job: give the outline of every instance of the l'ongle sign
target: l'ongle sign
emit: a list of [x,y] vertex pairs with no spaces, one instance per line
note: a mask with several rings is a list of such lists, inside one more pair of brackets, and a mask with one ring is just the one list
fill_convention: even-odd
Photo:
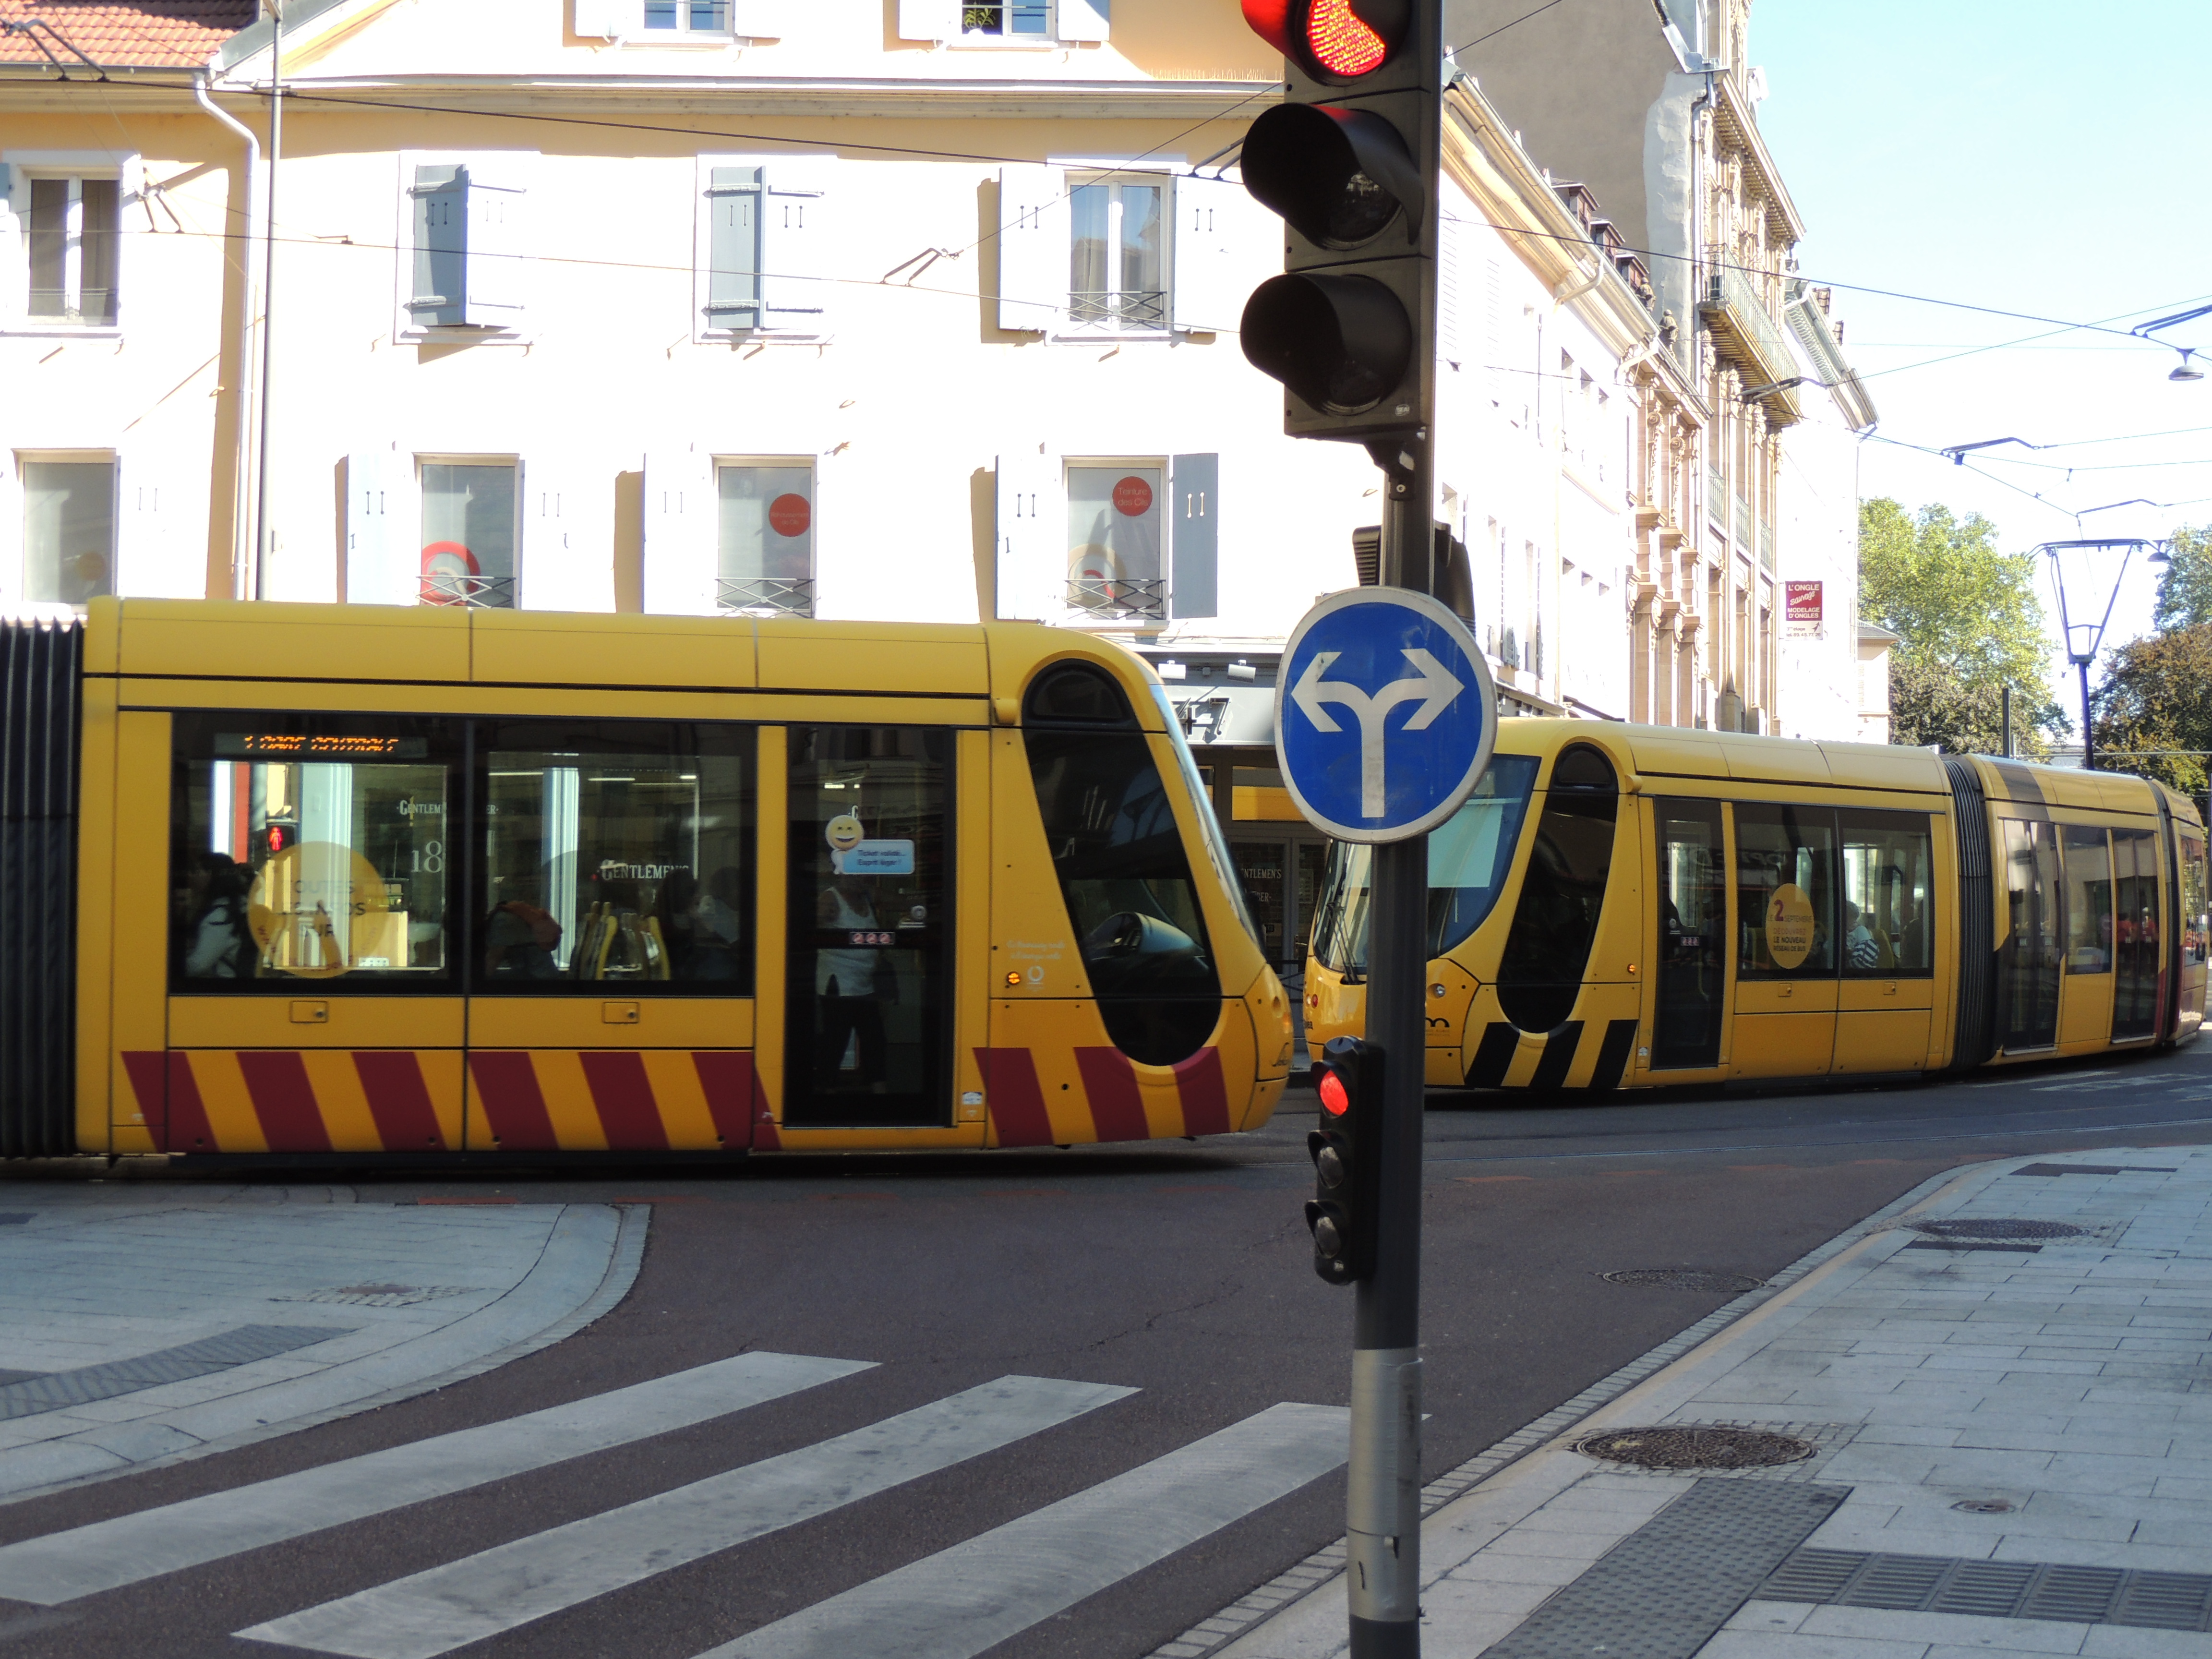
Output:
[[1788,638],[1816,638],[1821,635],[1824,619],[1824,583],[1819,580],[1791,580],[1785,582],[1785,626]]

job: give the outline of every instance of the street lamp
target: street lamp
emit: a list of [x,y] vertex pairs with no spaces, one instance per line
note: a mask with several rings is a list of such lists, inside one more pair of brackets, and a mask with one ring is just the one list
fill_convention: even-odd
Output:
[[[2046,543],[2038,549],[2051,559],[2068,658],[2079,672],[2083,719],[2084,769],[2095,770],[2088,670],[2098,651],[2129,562],[2138,550],[2149,550],[2149,562],[2166,562],[2167,556],[2163,544],[2142,539],[2113,538]],[[2119,553],[2116,565],[2109,556]]]
[[[2157,332],[2166,328],[2212,315],[2212,305],[2201,306],[2137,325],[2129,331],[2135,336],[2148,340]],[[2172,381],[2198,381],[2204,378],[2203,371],[2193,366],[2192,358],[2196,349],[2174,346],[2181,359],[2179,365],[2171,371],[2168,377]],[[2154,340],[2154,343],[2169,343]]]

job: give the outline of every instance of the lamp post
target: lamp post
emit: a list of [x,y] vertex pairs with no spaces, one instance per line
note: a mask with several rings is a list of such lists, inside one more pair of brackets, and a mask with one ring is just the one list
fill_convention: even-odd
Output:
[[2138,550],[2149,550],[2150,562],[2165,562],[2167,557],[2164,544],[2140,538],[2111,538],[2045,543],[2037,550],[2051,558],[2068,658],[2079,673],[2083,723],[2084,769],[2095,769],[2088,670],[2101,644],[2127,565]]

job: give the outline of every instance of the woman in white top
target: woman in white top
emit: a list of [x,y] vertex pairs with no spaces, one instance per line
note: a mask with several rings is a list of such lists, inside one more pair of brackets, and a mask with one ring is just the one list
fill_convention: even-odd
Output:
[[[839,1085],[884,1092],[885,1040],[877,978],[889,965],[881,948],[851,943],[851,935],[878,932],[871,878],[840,872],[817,901],[817,928],[848,934],[847,943],[817,948],[815,984],[819,1015],[815,1088],[822,1093]],[[845,1073],[842,1062],[848,1048],[856,1049],[856,1071]]]

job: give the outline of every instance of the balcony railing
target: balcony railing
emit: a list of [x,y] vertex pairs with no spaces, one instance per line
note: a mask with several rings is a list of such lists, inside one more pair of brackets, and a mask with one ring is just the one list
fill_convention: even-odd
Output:
[[1068,582],[1067,602],[1070,608],[1101,620],[1165,620],[1166,582],[1164,579],[1115,579],[1112,580],[1077,580]]
[[510,577],[495,577],[455,573],[425,573],[421,578],[419,598],[421,604],[468,608],[516,608],[516,579]]
[[716,604],[722,611],[754,615],[785,615],[811,617],[814,601],[814,579],[753,578],[732,580],[717,578]]
[[[1755,384],[1770,384],[1792,376],[1794,362],[1778,321],[1771,315],[1758,287],[1739,270],[1728,265],[1712,271],[1702,310],[1721,350],[1747,378],[1755,376]],[[1771,420],[1780,415],[1779,425],[1799,418],[1793,392],[1778,392],[1765,400]]]
[[1747,550],[1753,544],[1753,514],[1750,502],[1743,496],[1734,496],[1733,538],[1739,546]]
[[1775,568],[1774,533],[1771,525],[1762,523],[1759,528],[1759,555],[1761,566],[1771,572]]
[[1717,526],[1725,528],[1728,523],[1728,509],[1729,492],[1723,476],[1719,471],[1708,471],[1708,510],[1711,520]]
[[1118,293],[1075,290],[1071,293],[1068,316],[1072,327],[1109,331],[1166,329],[1168,320],[1168,297],[1165,291],[1128,291]]

